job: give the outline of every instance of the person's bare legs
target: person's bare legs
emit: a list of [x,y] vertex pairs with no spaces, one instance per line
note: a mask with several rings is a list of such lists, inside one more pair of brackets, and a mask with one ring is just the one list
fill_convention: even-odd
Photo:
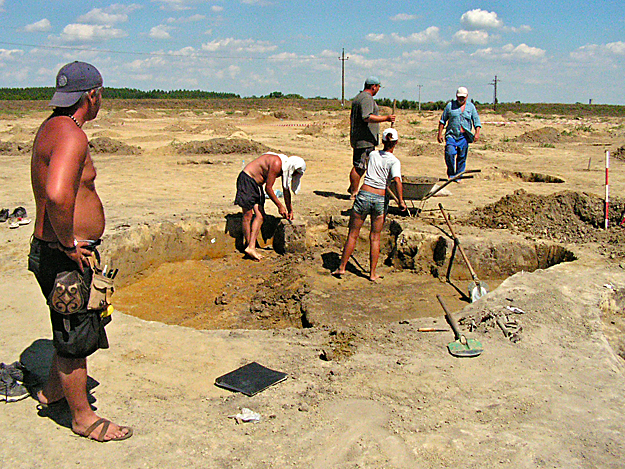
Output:
[[370,240],[370,275],[369,279],[374,283],[382,277],[376,274],[376,269],[380,252],[380,243],[381,233],[385,219],[385,215],[379,215],[373,219],[371,223]]
[[64,398],[64,394],[59,375],[58,360],[56,353],[54,353],[49,375],[48,379],[43,388],[37,392],[36,399],[42,404],[48,405],[59,401]]
[[245,240],[247,245],[244,252],[253,259],[257,261],[261,260],[263,256],[256,250],[256,244],[259,232],[263,222],[263,213],[258,204],[257,204],[251,209],[243,209],[243,228]]
[[[72,430],[76,433],[84,435],[87,429],[100,418],[93,410],[88,402],[87,387],[87,363],[85,358],[76,359],[60,357],[55,351],[49,379],[44,388],[37,396],[43,404],[59,400],[63,395],[66,399],[72,415]],[[111,422],[102,440],[118,439],[128,434],[129,428],[122,428]],[[91,432],[95,437],[99,437],[102,426],[98,426]]]
[[345,274],[348,261],[354,250],[361,228],[367,216],[363,216],[353,211],[350,217],[348,236],[343,250],[340,265],[336,270],[332,272],[332,275],[339,276]]
[[350,185],[348,191],[353,200],[358,192],[361,178],[365,171],[364,169],[357,168],[353,165],[350,174]]

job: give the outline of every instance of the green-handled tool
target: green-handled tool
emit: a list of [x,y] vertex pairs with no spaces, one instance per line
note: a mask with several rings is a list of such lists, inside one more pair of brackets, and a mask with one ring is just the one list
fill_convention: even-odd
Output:
[[483,347],[481,343],[475,339],[467,339],[464,335],[460,333],[457,323],[451,314],[448,310],[441,297],[437,295],[438,300],[444,310],[446,319],[453,331],[455,336],[455,341],[449,343],[447,347],[451,355],[458,357],[475,357],[480,355],[483,351]]

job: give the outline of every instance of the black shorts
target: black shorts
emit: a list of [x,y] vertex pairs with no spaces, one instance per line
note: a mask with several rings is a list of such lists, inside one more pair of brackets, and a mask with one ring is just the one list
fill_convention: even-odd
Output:
[[[50,308],[50,312],[53,334],[53,344],[58,355],[67,358],[85,358],[101,348],[108,348],[108,341],[104,327],[110,320],[110,316],[102,320],[100,311],[88,310],[86,305],[88,301],[87,297],[84,308],[70,315],[63,315]],[[28,269],[34,274],[46,299],[50,297],[56,278],[57,274],[64,272],[79,271],[77,265],[61,251],[52,247],[46,242],[33,237],[30,248]],[[84,272],[80,274],[84,284],[90,286],[93,273],[90,267],[84,267]],[[94,247],[94,253],[98,255]]]
[[353,151],[353,165],[355,168],[365,170],[367,167],[368,162],[370,153],[374,151],[375,147],[367,147],[365,148],[355,148]]
[[244,209],[248,210],[252,209],[255,205],[259,205],[260,208],[264,208],[265,198],[263,187],[258,184],[253,178],[243,171],[241,171],[236,181],[237,191],[234,204],[238,205]]

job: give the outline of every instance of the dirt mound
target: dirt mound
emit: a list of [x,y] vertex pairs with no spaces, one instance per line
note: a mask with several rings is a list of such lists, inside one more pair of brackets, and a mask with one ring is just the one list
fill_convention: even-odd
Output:
[[197,125],[190,125],[182,122],[178,122],[165,127],[163,130],[170,132],[181,132],[193,134],[198,134],[205,133],[225,135],[230,135],[235,132],[242,130],[231,123],[215,122]]
[[32,151],[32,143],[0,142],[0,154],[5,155],[9,155],[30,154]]
[[323,126],[319,125],[308,125],[299,133],[303,135],[315,136],[319,136],[323,134]]
[[407,150],[407,154],[411,156],[440,156],[444,155],[444,149],[440,145],[432,143],[427,143],[425,144],[417,144],[411,147]]
[[524,148],[522,144],[513,142],[501,142],[492,144],[486,143],[480,148],[484,150],[489,150],[501,153],[514,153],[524,155],[529,154]]
[[[500,229],[508,229],[514,232],[527,233],[536,237],[558,241],[578,243],[595,242],[611,245],[622,251],[618,246],[625,240],[625,230],[619,226],[625,207],[625,201],[615,199],[610,204],[610,230],[604,230],[604,200],[591,194],[565,191],[545,196],[529,193],[520,189],[494,203],[472,211],[463,223],[483,228]],[[605,250],[614,252],[614,248]]]
[[273,115],[275,118],[283,120],[302,120],[307,118],[306,112],[299,109],[291,108],[284,108],[286,109],[281,109],[274,112]]
[[554,144],[560,141],[561,137],[561,132],[554,128],[550,127],[544,127],[536,130],[526,132],[519,136],[513,139],[515,142],[522,143],[547,144]]
[[89,148],[92,153],[117,154],[132,155],[142,154],[141,148],[129,145],[126,144],[108,137],[98,137],[89,141]]
[[270,150],[270,148],[263,144],[252,140],[248,140],[240,138],[216,138],[206,141],[196,141],[185,143],[176,143],[172,144],[176,149],[179,154],[189,155],[206,154],[233,154],[231,153],[244,154],[255,153],[260,154]]
[[625,146],[622,146],[617,149],[617,150],[613,152],[612,156],[617,159],[625,161]]

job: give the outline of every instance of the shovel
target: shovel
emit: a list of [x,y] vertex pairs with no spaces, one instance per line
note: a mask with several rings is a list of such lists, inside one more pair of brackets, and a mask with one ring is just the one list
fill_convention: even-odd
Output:
[[468,339],[460,333],[457,323],[451,314],[448,310],[441,297],[437,294],[436,296],[444,311],[446,319],[453,331],[456,339],[454,342],[450,342],[447,347],[451,355],[458,357],[475,357],[479,355],[484,351],[481,343],[475,339]]
[[462,256],[470,272],[473,281],[469,283],[468,288],[469,295],[472,303],[476,301],[487,294],[488,294],[488,287],[486,283],[479,280],[469,261],[459,240],[456,236],[446,213],[442,205],[439,202],[439,208],[450,230],[452,237]]

